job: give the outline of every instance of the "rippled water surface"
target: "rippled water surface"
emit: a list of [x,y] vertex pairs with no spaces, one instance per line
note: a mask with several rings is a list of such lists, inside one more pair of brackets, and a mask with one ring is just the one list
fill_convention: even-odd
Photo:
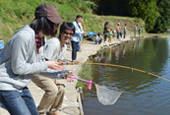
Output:
[[105,106],[100,103],[97,98],[96,93],[96,89],[94,85],[91,90],[84,88],[83,90],[84,98],[83,107],[85,115],[170,115],[170,82],[154,76],[147,74],[149,72],[170,80],[170,39],[158,38],[150,38],[146,39],[142,38],[134,41],[125,43],[120,45],[121,46],[112,47],[101,52],[92,57],[92,62],[97,63],[108,63],[112,64],[121,65],[146,71],[146,73],[139,72],[134,70],[118,67],[99,65],[92,65],[91,67],[93,72],[92,75],[93,79],[91,80],[99,84],[109,85],[126,90],[120,97],[114,105],[109,106]]

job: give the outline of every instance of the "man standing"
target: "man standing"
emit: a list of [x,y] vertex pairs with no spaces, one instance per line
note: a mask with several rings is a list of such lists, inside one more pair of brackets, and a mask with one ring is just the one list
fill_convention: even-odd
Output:
[[125,24],[124,29],[124,40],[127,32],[127,30],[126,25],[128,24]]
[[77,15],[76,18],[76,20],[72,22],[75,27],[75,33],[72,38],[71,42],[72,46],[72,61],[75,62],[76,61],[78,48],[79,46],[78,47],[79,43],[79,42],[81,38],[84,34],[84,32],[81,27],[79,23],[83,22],[83,17],[81,15]]

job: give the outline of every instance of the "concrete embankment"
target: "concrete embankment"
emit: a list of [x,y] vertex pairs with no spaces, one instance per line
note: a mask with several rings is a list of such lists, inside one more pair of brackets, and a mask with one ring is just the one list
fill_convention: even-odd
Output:
[[[66,91],[65,95],[64,100],[61,111],[61,115],[81,115],[85,114],[83,112],[82,106],[79,100],[79,94],[76,88],[76,86],[77,80],[74,80],[74,82],[69,83],[64,80],[62,80],[66,87]],[[112,45],[121,44],[122,42],[131,41],[130,36],[127,36],[126,39],[120,38],[118,41],[115,36],[112,39],[112,43],[110,44],[105,43],[97,44],[97,46],[94,42],[90,41],[85,41],[87,40],[82,41],[81,46],[82,52],[78,52],[77,55],[77,60],[83,63],[84,62],[89,58],[87,57],[96,53],[100,50],[100,48],[104,46],[105,45]],[[44,91],[39,88],[33,83],[31,82],[28,86],[32,94],[35,101],[36,105],[38,105],[44,93]],[[81,69],[81,65],[69,65],[65,67],[67,68],[65,69],[72,69],[75,77],[78,77],[78,75]],[[71,60],[71,52],[72,52],[71,48],[67,50],[65,57],[66,60]],[[11,115],[4,109],[0,108],[0,115]]]

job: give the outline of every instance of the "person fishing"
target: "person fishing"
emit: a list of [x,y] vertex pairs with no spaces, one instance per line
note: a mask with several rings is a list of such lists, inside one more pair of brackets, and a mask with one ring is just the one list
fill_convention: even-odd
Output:
[[[56,115],[60,114],[59,110],[62,106],[64,96],[65,92],[65,85],[60,80],[47,78],[43,76],[35,74],[32,79],[33,82],[39,87],[43,90],[45,91],[45,92],[37,108],[39,113],[39,115],[44,115],[48,112],[49,115]],[[67,47],[66,43],[70,43],[69,42],[74,34],[75,32],[75,28],[73,24],[68,22],[64,22],[60,27],[60,30],[59,37],[54,37],[48,40],[45,45],[41,47],[41,50],[43,50],[43,57],[44,57],[46,61],[51,60],[58,62],[60,64],[61,64],[63,59],[64,59]],[[62,70],[64,69],[64,65],[60,65],[56,68],[54,69],[58,70]],[[72,82],[72,79],[68,78],[67,79],[68,82]],[[39,55],[40,57],[40,54]]]
[[[37,32],[40,41],[43,41],[44,36],[54,37],[56,35],[59,23],[64,22],[64,21],[59,15],[57,11],[53,5],[45,3],[38,6],[35,11],[35,19],[28,25],[24,26],[17,31],[8,42],[2,51],[0,55],[0,101],[3,105],[8,111],[11,115],[39,115],[35,104],[31,94],[28,88],[27,87],[31,80],[32,76],[34,73],[38,73],[41,75],[55,79],[63,79],[63,76],[62,71],[52,70],[53,69],[57,67],[58,67],[58,63],[54,61],[47,61],[37,62],[36,59],[36,54],[37,54],[35,38]],[[65,72],[67,73],[69,71],[64,71]],[[70,76],[66,76],[64,77],[68,77]]]

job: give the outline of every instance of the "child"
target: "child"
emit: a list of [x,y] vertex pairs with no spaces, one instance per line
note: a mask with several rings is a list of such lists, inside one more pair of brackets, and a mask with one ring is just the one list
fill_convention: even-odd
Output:
[[141,26],[138,31],[140,36],[142,29],[142,28]]
[[109,38],[108,43],[111,43],[113,41],[111,40],[113,36],[112,28],[110,32],[109,30]]

